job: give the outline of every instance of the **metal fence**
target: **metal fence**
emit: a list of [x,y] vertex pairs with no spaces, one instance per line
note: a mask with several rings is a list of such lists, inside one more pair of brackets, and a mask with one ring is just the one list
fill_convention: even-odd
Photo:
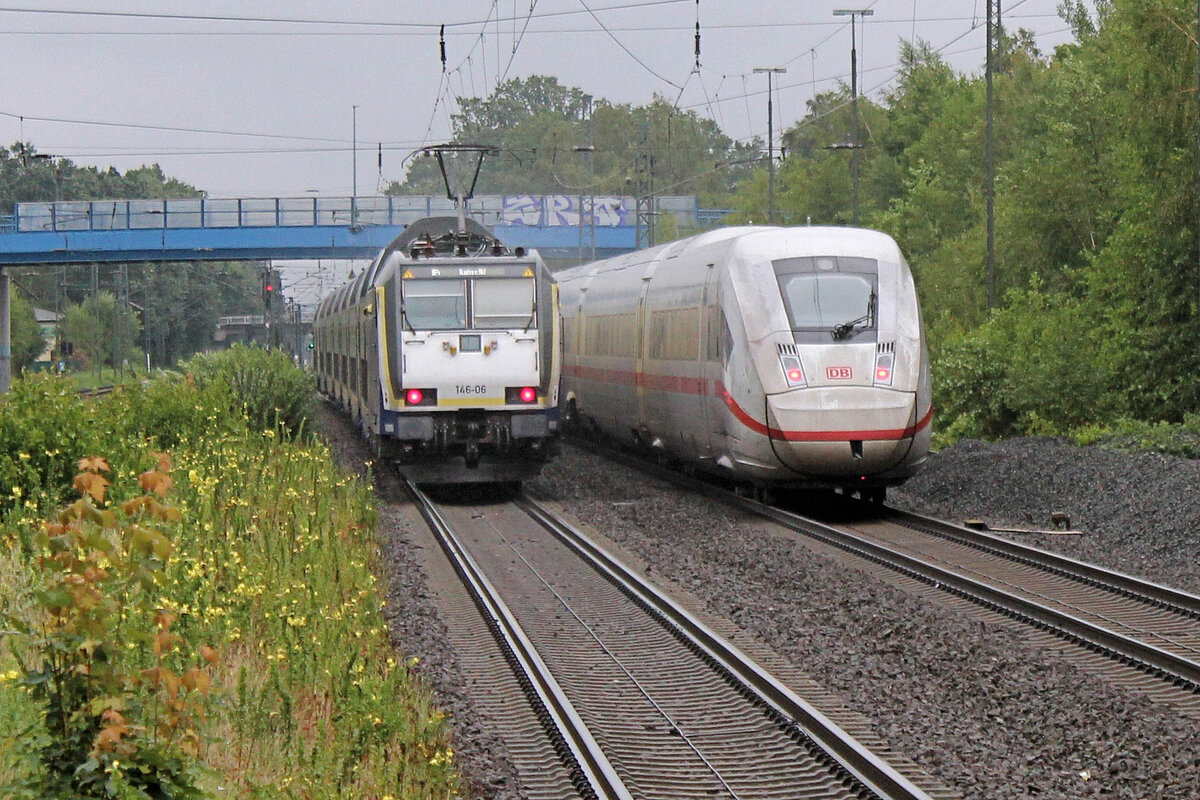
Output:
[[[423,217],[455,215],[454,201],[438,196],[389,196],[385,197],[333,197],[72,201],[17,204],[15,215],[0,218],[0,231],[16,232],[133,230],[137,229],[405,225]],[[606,227],[634,225],[637,204],[634,197],[574,195],[477,196],[469,204],[470,214],[485,225],[587,226]],[[679,224],[691,226],[712,224],[712,210],[699,210],[695,196],[663,196],[654,199],[656,214],[673,216]]]

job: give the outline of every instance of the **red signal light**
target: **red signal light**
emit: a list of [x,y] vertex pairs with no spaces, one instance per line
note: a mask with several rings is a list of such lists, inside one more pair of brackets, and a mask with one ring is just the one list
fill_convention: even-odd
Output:
[[406,396],[406,401],[408,405],[420,405],[424,398],[422,391],[414,388],[407,391]]
[[537,393],[535,388],[531,387],[525,387],[520,390],[519,396],[521,401],[525,403],[533,403],[537,398]]

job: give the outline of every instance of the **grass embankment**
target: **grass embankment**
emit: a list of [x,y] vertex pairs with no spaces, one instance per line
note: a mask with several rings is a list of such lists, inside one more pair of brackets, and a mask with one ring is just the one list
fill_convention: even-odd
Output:
[[[431,697],[389,647],[375,574],[378,557],[369,487],[338,473],[322,443],[288,437],[301,423],[256,429],[218,380],[160,380],[88,402],[58,379],[20,381],[0,409],[0,602],[16,612],[0,662],[0,794],[36,796],[65,773],[72,735],[77,759],[104,778],[64,796],[144,797],[156,769],[196,796],[274,798],[449,798],[458,792],[447,726]],[[46,588],[64,580],[63,552],[50,559],[63,528],[44,527],[62,504],[78,500],[79,460],[96,455],[108,463],[87,462],[77,505],[97,510],[62,518],[83,531],[67,548],[81,567],[71,580],[117,610],[105,617],[77,589],[48,605]],[[73,716],[53,716],[47,697],[61,704],[39,675],[76,676],[88,696]],[[80,632],[63,621],[87,617],[91,629],[57,657],[45,652]],[[147,518],[142,511],[159,502],[167,510]],[[109,677],[109,698],[99,689],[101,673]],[[180,711],[185,701],[195,706],[194,721]],[[94,474],[112,483],[98,493]],[[230,358],[262,358],[258,353],[234,353]],[[134,566],[134,554],[150,567]],[[27,623],[30,635],[14,634]]]

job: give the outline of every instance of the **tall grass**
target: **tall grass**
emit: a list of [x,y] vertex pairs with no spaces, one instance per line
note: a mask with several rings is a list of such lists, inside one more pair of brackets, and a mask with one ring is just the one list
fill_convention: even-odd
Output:
[[[157,605],[178,615],[172,630],[189,643],[214,643],[221,656],[216,664],[212,708],[194,767],[207,794],[224,798],[450,798],[459,791],[448,727],[430,692],[389,645],[376,573],[380,565],[369,488],[359,480],[339,474],[321,442],[289,440],[274,428],[260,429],[224,404],[220,395],[181,378],[90,402],[40,386],[18,387],[13,400],[0,403],[0,432],[17,442],[23,433],[16,418],[36,400],[55,423],[29,422],[28,459],[0,463],[19,467],[0,474],[0,496],[7,501],[0,533],[0,600],[12,607],[36,582],[34,531],[70,493],[61,478],[71,460],[112,451],[112,504],[138,493],[133,479],[159,444],[170,444],[174,466],[169,502],[181,512],[181,521],[165,526],[175,548],[166,564]],[[8,633],[0,667],[0,796],[38,766],[18,735],[36,725],[39,712],[21,686],[10,646],[30,660],[29,644]],[[35,438],[39,470],[29,469]]]

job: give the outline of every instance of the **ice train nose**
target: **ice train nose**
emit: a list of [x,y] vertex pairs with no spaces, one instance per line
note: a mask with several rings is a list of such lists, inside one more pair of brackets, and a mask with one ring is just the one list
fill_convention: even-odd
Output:
[[909,453],[913,437],[924,425],[917,417],[916,393],[881,390],[869,387],[831,387],[788,392],[770,396],[767,401],[768,429],[776,456],[787,466],[798,471],[850,476],[875,474],[895,467]]

